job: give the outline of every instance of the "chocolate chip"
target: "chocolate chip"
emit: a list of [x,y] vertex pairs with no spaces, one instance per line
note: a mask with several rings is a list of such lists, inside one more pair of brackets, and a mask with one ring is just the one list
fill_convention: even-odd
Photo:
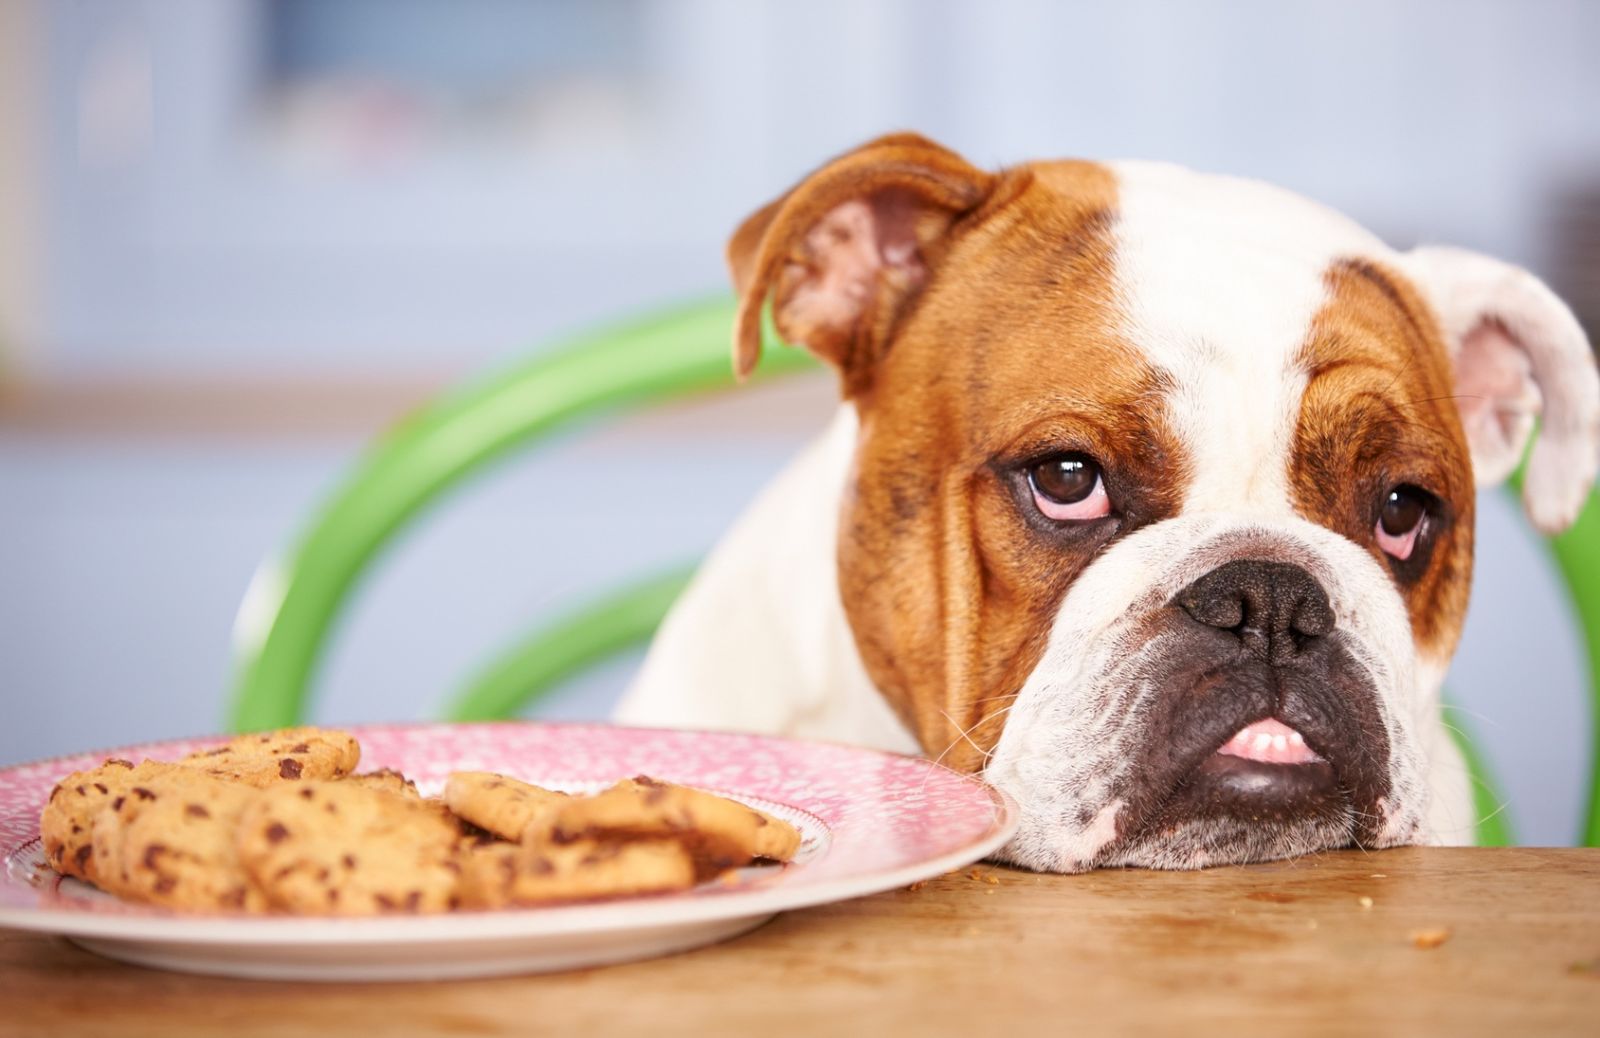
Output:
[[113,765],[129,769],[134,767],[133,763],[128,760],[113,758],[104,762],[108,765]]
[[318,869],[317,876],[317,880],[320,882],[326,882],[330,877],[330,870],[325,867]]
[[665,784],[649,776],[640,774],[634,777],[633,782],[639,785],[654,788],[664,788]]
[[552,874],[556,871],[554,865],[548,858],[542,857],[536,857],[531,863],[531,870],[537,875],[548,875]]
[[304,799],[311,800],[314,796],[314,790],[310,788],[305,788],[299,791],[299,795]]
[[341,891],[337,889],[330,889],[327,893],[327,900],[331,903],[337,903],[340,897]]
[[342,857],[342,863],[346,869],[353,870],[357,867],[357,860],[352,854],[344,854]]
[[230,753],[231,751],[229,747],[223,746],[208,751],[203,755],[210,757],[218,756]]
[[177,883],[176,878],[169,876],[161,876],[156,882],[154,886],[155,893],[169,893],[174,889]]
[[386,910],[395,910],[397,906],[393,899],[384,894],[374,894],[374,901],[380,907]]
[[143,800],[153,801],[158,799],[156,794],[149,790],[143,787],[132,787],[131,792]]
[[243,908],[247,894],[246,888],[242,887],[234,887],[225,893],[222,898],[222,902],[226,907]]
[[266,829],[264,834],[269,843],[277,844],[289,836],[289,831],[285,826],[278,822],[274,822]]
[[186,805],[185,812],[189,817],[203,818],[207,818],[211,817],[210,813],[203,805],[196,803],[191,803]]
[[758,827],[763,827],[769,825],[769,820],[762,814],[753,812]]
[[412,890],[407,893],[404,904],[405,911],[413,913],[419,911],[422,894],[420,890]]
[[459,827],[463,835],[472,838],[478,846],[489,842],[493,842],[497,839],[489,832],[464,819],[457,818]]
[[103,795],[108,794],[109,790],[107,786],[102,783],[97,782],[93,784],[97,790]]
[[76,792],[81,796],[86,795],[87,789],[85,785],[80,784],[75,787]]
[[156,843],[152,843],[147,848],[143,858],[144,867],[153,870],[157,867],[157,861],[163,854],[167,853],[168,849],[164,844]]
[[79,834],[83,831],[81,825],[74,823],[71,828],[71,832],[75,835]]
[[289,753],[306,753],[310,752],[310,747],[306,742],[301,742],[290,749]]
[[84,868],[92,852],[92,847],[88,844],[79,847],[74,856],[77,867],[80,871]]
[[279,773],[281,777],[287,779],[299,779],[302,773],[303,767],[299,761],[287,757],[280,760]]
[[113,800],[112,805],[114,811],[120,811],[125,801],[125,797],[120,795]]
[[450,910],[454,911],[460,907],[460,900],[457,896],[451,895],[448,899],[447,906]]
[[61,785],[57,784],[52,790],[48,801],[54,803],[54,801],[60,793],[62,789]]
[[461,870],[459,864],[452,860],[443,861],[443,867],[447,870],[453,873],[459,874]]

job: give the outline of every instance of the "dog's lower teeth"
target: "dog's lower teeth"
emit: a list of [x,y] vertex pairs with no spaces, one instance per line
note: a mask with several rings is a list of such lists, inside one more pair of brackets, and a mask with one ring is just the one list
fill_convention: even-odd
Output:
[[1269,718],[1244,727],[1219,749],[1219,753],[1259,762],[1277,764],[1301,764],[1318,762],[1323,759],[1306,745],[1302,734],[1274,718]]

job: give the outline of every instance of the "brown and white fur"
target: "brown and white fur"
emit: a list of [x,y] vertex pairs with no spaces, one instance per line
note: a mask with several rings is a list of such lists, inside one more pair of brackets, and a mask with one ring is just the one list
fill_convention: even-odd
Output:
[[[738,228],[728,252],[741,300],[734,359],[741,375],[756,366],[764,305],[787,342],[802,344],[837,369],[845,402],[827,432],[771,484],[719,545],[668,618],[617,715],[619,722],[757,731],[923,752],[952,767],[981,773],[1020,804],[1023,825],[1002,856],[1033,868],[1073,872],[1108,864],[1184,867],[1281,857],[1330,846],[1471,842],[1474,820],[1464,764],[1443,727],[1438,693],[1464,620],[1472,567],[1474,490],[1506,478],[1542,419],[1523,484],[1527,512],[1540,530],[1559,531],[1578,514],[1600,462],[1600,385],[1592,352],[1571,312],[1532,274],[1481,255],[1439,247],[1397,252],[1341,215],[1269,185],[1152,163],[1034,162],[989,174],[916,134],[886,136],[829,162]],[[1219,746],[1266,718],[1286,723],[1333,775],[1315,795],[1291,789],[1259,803],[1215,776]],[[1085,522],[1043,515],[1033,473],[1061,456],[1093,458],[1110,511]],[[1420,487],[1429,506],[1404,561],[1379,544],[1383,503],[1395,487]],[[1218,572],[1235,574],[1222,598],[1245,611],[1238,625],[1200,619]],[[1283,573],[1296,590],[1276,633],[1251,627],[1250,604],[1284,597]]]

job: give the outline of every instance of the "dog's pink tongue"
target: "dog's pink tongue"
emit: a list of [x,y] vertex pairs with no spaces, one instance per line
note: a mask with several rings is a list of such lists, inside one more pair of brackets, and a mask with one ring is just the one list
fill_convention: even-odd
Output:
[[1218,752],[1252,761],[1276,764],[1301,764],[1317,762],[1322,759],[1305,744],[1303,735],[1276,719],[1266,719],[1246,726],[1233,736]]

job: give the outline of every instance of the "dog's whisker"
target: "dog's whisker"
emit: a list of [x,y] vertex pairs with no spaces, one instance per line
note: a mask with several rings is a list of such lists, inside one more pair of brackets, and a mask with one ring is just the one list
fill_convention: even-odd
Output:
[[[976,741],[971,738],[970,733],[984,724],[998,719],[1010,711],[1016,704],[1011,704],[985,715],[968,727],[959,731],[957,737],[931,762],[936,765],[941,764],[945,757],[963,741],[967,743],[980,754],[980,770],[993,756],[994,750],[984,750]],[[957,724],[954,718],[946,711],[941,708],[940,713],[953,725]],[[931,772],[924,777],[920,791],[924,790],[931,776]],[[1015,698],[1015,695],[1009,696],[994,697],[994,699]]]
[[1498,728],[1503,728],[1505,724],[1498,718],[1472,709],[1459,704],[1445,702],[1440,704],[1441,711],[1451,711],[1471,717],[1482,722],[1487,725]]

